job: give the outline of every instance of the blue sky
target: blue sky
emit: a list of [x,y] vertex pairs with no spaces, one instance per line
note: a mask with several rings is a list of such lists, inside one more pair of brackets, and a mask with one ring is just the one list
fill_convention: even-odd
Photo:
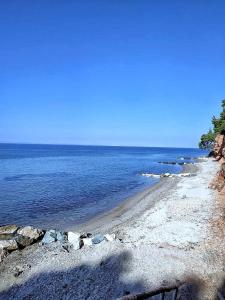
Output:
[[218,114],[220,110],[220,102],[225,96],[225,1],[194,0],[182,1],[125,0],[97,1],[48,0],[31,1],[16,0],[8,1],[0,0],[0,142],[17,142],[118,145],[192,147],[197,146],[200,134],[209,129],[212,114]]

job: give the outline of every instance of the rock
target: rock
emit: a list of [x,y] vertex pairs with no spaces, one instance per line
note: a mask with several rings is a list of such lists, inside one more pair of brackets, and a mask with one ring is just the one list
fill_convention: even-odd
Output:
[[31,239],[37,240],[38,239],[43,235],[43,231],[38,229],[31,226],[27,226],[20,228],[17,233],[23,236],[28,237]]
[[92,238],[92,243],[95,244],[101,243],[104,239],[104,236],[100,234],[98,234],[93,237],[95,238]]
[[166,173],[162,174],[162,177],[170,177],[172,175],[169,173]]
[[0,248],[0,262],[4,261],[3,260],[7,255],[8,254],[7,250],[6,250],[2,248]]
[[90,233],[83,233],[80,237],[81,239],[88,238],[89,238],[93,235]]
[[15,234],[18,229],[18,226],[14,225],[7,225],[3,226],[0,226],[0,235],[3,235],[1,234],[6,235]]
[[56,241],[57,237],[57,234],[55,230],[49,230],[48,232],[47,230],[42,240],[42,244],[49,244]]
[[116,238],[115,234],[107,234],[104,236],[107,241],[111,242],[116,239]]
[[68,232],[68,242],[72,245],[75,250],[77,250],[81,248],[82,242],[80,238],[80,234],[75,232]]
[[82,239],[84,246],[90,246],[94,243],[92,243],[92,238],[85,238],[83,239]]
[[4,250],[11,251],[18,249],[18,245],[15,239],[10,239],[12,240],[0,240],[0,249]]
[[43,235],[43,231],[40,230],[31,226],[27,226],[22,228],[21,228],[17,231],[18,235],[17,234],[16,240],[20,246],[25,247],[32,244],[33,243],[39,239]]
[[142,176],[148,177],[152,177],[159,178],[161,177],[161,175],[148,173],[142,173]]
[[62,243],[66,242],[67,238],[67,237],[65,233],[65,232],[56,231],[56,240]]

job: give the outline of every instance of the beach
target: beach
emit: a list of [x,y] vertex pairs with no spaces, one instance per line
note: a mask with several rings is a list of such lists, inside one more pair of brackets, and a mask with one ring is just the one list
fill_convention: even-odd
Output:
[[[166,178],[152,188],[145,191],[121,205],[106,215],[98,218],[81,227],[73,228],[76,230],[103,233],[116,233],[116,239],[111,242],[104,241],[97,245],[85,246],[78,250],[64,251],[59,246],[57,242],[47,246],[36,243],[20,251],[15,251],[6,257],[0,265],[0,299],[20,299],[24,298],[41,299],[116,299],[128,294],[133,294],[165,287],[178,286],[186,282],[192,282],[198,297],[192,299],[214,299],[217,290],[223,285],[224,275],[224,257],[223,206],[216,192],[208,187],[219,168],[219,164],[211,159],[204,159],[193,166],[197,169],[196,176],[184,178]],[[15,278],[13,269],[21,265],[25,270]]]

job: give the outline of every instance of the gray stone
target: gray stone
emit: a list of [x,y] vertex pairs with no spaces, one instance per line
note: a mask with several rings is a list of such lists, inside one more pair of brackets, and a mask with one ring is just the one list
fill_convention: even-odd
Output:
[[42,244],[49,244],[56,241],[57,237],[57,234],[55,230],[49,230],[48,232],[47,230],[42,240]]
[[65,233],[64,232],[56,231],[56,240],[62,243],[66,242],[67,241],[67,237]]
[[4,250],[11,251],[18,249],[18,245],[15,239],[10,239],[12,240],[0,240],[0,249]]
[[14,225],[7,225],[3,226],[0,226],[0,235],[4,234],[9,235],[7,234],[11,235],[9,234],[15,234],[18,228],[18,226]]
[[22,247],[26,247],[26,246],[30,245],[35,242],[43,235],[43,231],[38,229],[31,226],[27,226],[22,228],[17,231],[18,234],[16,238],[17,243]]
[[43,235],[43,231],[38,229],[31,226],[27,226],[20,228],[17,233],[25,237],[27,237],[33,240],[37,240],[38,239]]
[[93,244],[97,244],[101,243],[104,239],[104,236],[100,234],[98,234],[93,237],[95,238],[92,238],[92,242]]
[[76,250],[80,249],[82,244],[82,240],[80,238],[80,234],[78,233],[72,232],[68,232],[68,242],[72,245],[75,250]]

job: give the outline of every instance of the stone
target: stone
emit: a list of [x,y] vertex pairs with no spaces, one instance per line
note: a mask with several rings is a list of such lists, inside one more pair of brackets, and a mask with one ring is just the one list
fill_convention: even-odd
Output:
[[56,240],[62,243],[66,242],[67,238],[67,237],[65,233],[60,231],[56,231]]
[[20,228],[17,233],[23,236],[28,237],[31,239],[36,240],[40,238],[43,234],[43,231],[38,229],[31,226],[27,226]]
[[94,243],[92,243],[92,238],[85,238],[83,239],[82,239],[84,247],[85,246],[90,246]]
[[89,238],[93,235],[90,233],[85,233],[81,234],[80,238],[82,239],[85,238]]
[[42,240],[42,244],[49,244],[55,242],[57,238],[57,234],[55,230],[49,230],[48,232],[47,230]]
[[169,173],[165,173],[164,176],[166,177],[168,177],[172,174]]
[[93,244],[97,244],[101,243],[104,239],[104,236],[100,234],[98,234],[93,237],[95,238],[92,238],[92,242]]
[[80,234],[75,232],[68,232],[68,242],[72,245],[75,250],[77,250],[81,248],[82,242],[80,238]]
[[104,236],[107,241],[111,242],[115,240],[116,238],[115,234],[107,234]]
[[40,230],[31,226],[27,226],[20,228],[17,232],[18,234],[16,238],[16,240],[19,245],[23,247],[30,245],[36,241],[43,235],[43,231]]
[[18,245],[15,239],[10,239],[12,240],[0,240],[0,249],[6,250],[8,251],[12,251],[18,249]]
[[18,226],[14,225],[6,225],[4,226],[0,226],[0,235],[4,234],[6,235],[15,234],[18,229]]

